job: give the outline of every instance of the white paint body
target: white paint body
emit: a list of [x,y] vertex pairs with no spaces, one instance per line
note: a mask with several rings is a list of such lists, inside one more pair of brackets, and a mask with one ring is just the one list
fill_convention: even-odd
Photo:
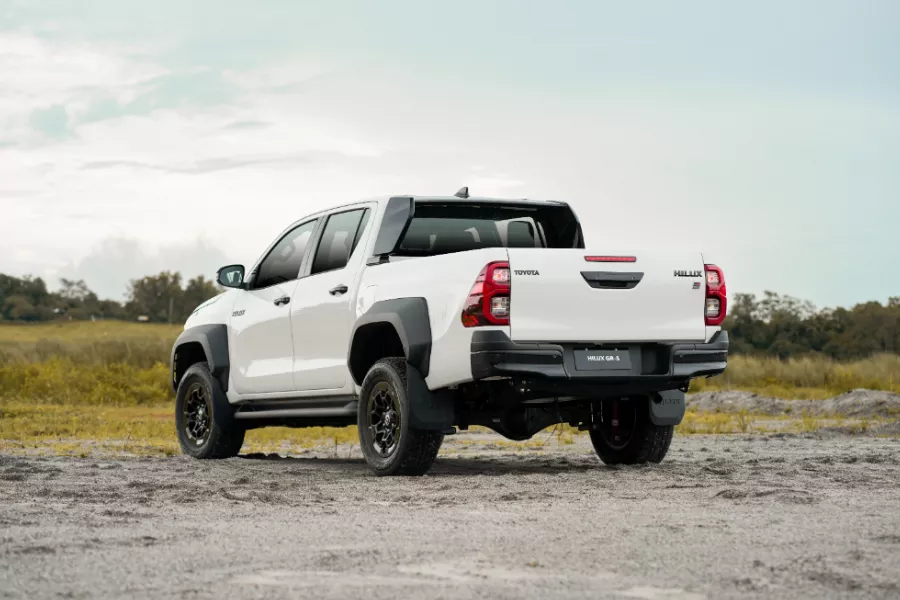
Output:
[[[662,342],[705,341],[705,288],[703,281],[704,263],[700,253],[672,252],[664,255],[635,249],[508,249],[511,275],[511,337],[513,341],[556,342]],[[591,288],[582,276],[582,272],[627,273],[642,272],[642,279],[632,290]],[[585,256],[635,256],[635,263],[587,262]],[[675,270],[699,273],[697,277],[674,277]],[[518,274],[533,271],[540,275]]]
[[[513,274],[511,280],[511,326],[497,327],[516,341],[583,342],[706,342],[721,328],[704,326],[704,286],[693,290],[694,279],[673,277],[672,270],[703,270],[703,258],[699,253],[655,255],[640,249],[522,249],[490,248],[422,258],[393,257],[389,263],[367,266],[388,197],[345,206],[306,217],[291,226],[358,207],[373,209],[359,242],[345,267],[256,290],[232,289],[201,305],[185,323],[185,329],[206,324],[227,325],[230,361],[228,397],[234,403],[258,399],[356,395],[359,391],[346,365],[354,323],[378,301],[407,298],[424,298],[427,302],[432,340],[427,386],[433,390],[472,381],[470,349],[473,329],[462,326],[462,309],[479,272],[491,261],[509,261]],[[597,290],[586,285],[580,271],[644,272],[643,281],[633,290]],[[587,263],[583,256],[593,254],[634,255],[638,263]],[[328,292],[340,284],[349,288],[344,295],[333,295]],[[538,271],[539,275],[515,275],[516,270]],[[290,297],[288,304],[274,305],[275,298]],[[253,267],[258,267],[268,248]]]

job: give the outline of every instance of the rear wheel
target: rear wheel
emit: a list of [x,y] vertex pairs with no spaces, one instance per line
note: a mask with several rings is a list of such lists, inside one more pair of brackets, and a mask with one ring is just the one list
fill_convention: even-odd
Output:
[[371,367],[363,382],[358,403],[358,427],[361,450],[370,468],[378,475],[422,475],[428,471],[436,457],[444,436],[441,432],[421,431],[410,428],[410,404],[407,392],[406,360],[402,358],[381,359]]
[[179,384],[176,397],[176,424],[179,443],[184,454],[200,459],[211,459],[232,457],[237,455],[244,441],[245,430],[234,417],[234,411],[219,383],[211,374],[205,361],[193,365],[186,371]]
[[589,434],[595,451],[605,464],[641,464],[649,462],[660,463],[666,455],[674,433],[674,426],[658,426],[653,424],[650,418],[649,407],[650,398],[645,397],[605,400],[600,404],[599,421]]

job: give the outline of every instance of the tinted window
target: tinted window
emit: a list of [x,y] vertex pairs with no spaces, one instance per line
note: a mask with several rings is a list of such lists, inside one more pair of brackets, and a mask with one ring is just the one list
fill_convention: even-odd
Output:
[[489,247],[541,247],[542,245],[536,237],[534,222],[530,219],[511,221],[497,221],[488,219],[468,218],[422,218],[416,217],[412,221],[400,247],[400,254],[416,255],[421,254],[442,254]]
[[316,221],[311,221],[298,226],[286,234],[276,245],[260,265],[254,286],[256,288],[261,288],[296,279],[298,276],[309,240],[315,228]]
[[510,248],[528,248],[541,247],[536,235],[534,224],[530,221],[513,221],[506,223],[506,246]]
[[352,252],[355,248],[361,233],[363,217],[366,210],[362,209],[335,214],[329,216],[314,258],[311,274],[319,273],[342,268],[346,265]]
[[426,201],[416,202],[414,216],[396,254],[411,256],[435,255],[491,247],[584,248],[580,226],[573,212],[567,205],[559,203],[534,204],[491,201],[454,202],[446,203]]

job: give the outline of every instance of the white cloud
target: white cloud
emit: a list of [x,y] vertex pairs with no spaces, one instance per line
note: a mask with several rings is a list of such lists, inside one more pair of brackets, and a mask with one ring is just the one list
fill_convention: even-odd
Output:
[[30,116],[36,112],[63,105],[73,120],[89,110],[89,101],[96,89],[102,90],[104,95],[118,101],[127,101],[133,97],[135,85],[166,73],[165,69],[129,55],[128,48],[109,49],[78,43],[54,43],[23,32],[5,32],[0,34],[0,122],[3,126],[2,139],[14,139],[23,145],[40,141],[40,135],[32,129]]
[[[254,69],[217,71],[203,65],[174,68],[155,63],[143,49],[78,42],[55,42],[18,32],[0,36],[0,272],[89,273],[98,289],[123,290],[129,261],[114,268],[78,266],[103,264],[97,256],[132,255],[135,268],[191,269],[189,252],[157,252],[201,237],[228,262],[252,262],[275,234],[301,215],[335,204],[384,193],[452,193],[467,184],[472,194],[564,199],[574,204],[592,244],[608,248],[624,242],[714,250],[728,273],[730,289],[754,291],[767,287],[811,297],[822,304],[851,299],[842,282],[856,267],[829,239],[859,246],[886,236],[900,179],[888,165],[900,148],[900,117],[896,108],[869,98],[833,97],[768,89],[751,92],[709,84],[688,88],[637,77],[625,87],[593,82],[597,90],[585,93],[511,84],[460,85],[428,70],[391,71],[348,67],[312,51]],[[772,269],[786,254],[832,271]],[[99,239],[130,239],[142,250],[134,254],[97,245]],[[63,124],[73,134],[50,139],[47,132]],[[872,297],[874,285],[853,290],[853,298]],[[889,262],[897,246],[875,254]],[[882,215],[876,223],[861,222],[865,214]]]

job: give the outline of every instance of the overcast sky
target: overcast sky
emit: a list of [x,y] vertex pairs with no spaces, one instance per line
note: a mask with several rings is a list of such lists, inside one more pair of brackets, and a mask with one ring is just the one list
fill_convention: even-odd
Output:
[[59,276],[80,277],[103,296],[120,297],[129,278],[167,269],[211,275],[224,263],[252,261],[282,228],[307,212],[383,193],[448,194],[467,184],[475,195],[567,199],[580,214],[590,246],[605,251],[647,242],[703,250],[724,267],[731,292],[774,290],[830,306],[900,295],[900,1],[733,2],[467,1],[130,1],[0,1],[0,273],[43,275],[55,287]]

